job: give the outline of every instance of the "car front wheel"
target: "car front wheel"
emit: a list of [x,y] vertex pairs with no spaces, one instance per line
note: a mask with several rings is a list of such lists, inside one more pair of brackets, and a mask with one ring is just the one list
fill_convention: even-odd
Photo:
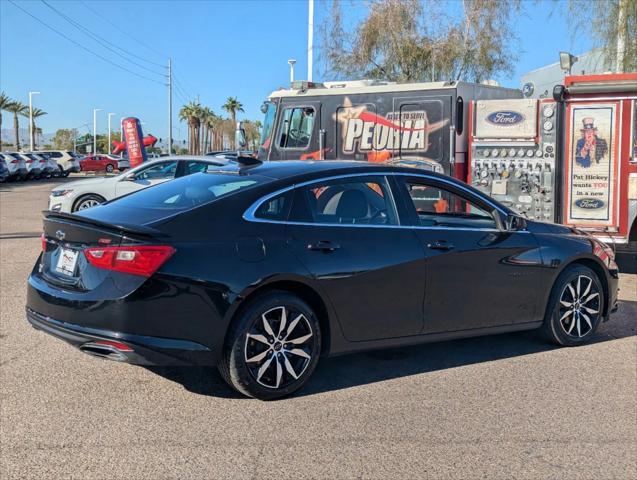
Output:
[[76,202],[73,209],[74,212],[82,210],[96,206],[102,203],[106,200],[100,196],[91,194],[90,195],[86,195],[79,198]]
[[591,339],[601,323],[604,306],[604,295],[602,286],[598,276],[593,270],[582,265],[572,265],[562,272],[556,281],[551,293],[543,328],[544,333],[551,341],[564,346],[574,346],[582,344]]
[[112,164],[108,164],[106,167],[106,172],[108,173],[112,173],[114,170],[114,166]]
[[251,302],[248,307],[243,309],[231,326],[219,369],[222,376],[229,385],[245,395],[262,400],[273,400],[290,394],[303,386],[314,371],[320,354],[321,338],[319,323],[313,310],[301,298],[286,292],[271,292],[260,296]]

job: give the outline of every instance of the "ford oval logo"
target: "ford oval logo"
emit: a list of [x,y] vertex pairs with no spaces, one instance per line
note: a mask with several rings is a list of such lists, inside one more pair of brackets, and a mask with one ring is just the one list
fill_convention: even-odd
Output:
[[605,204],[603,200],[599,199],[593,199],[583,198],[575,201],[576,206],[580,208],[587,209],[598,209],[604,207]]
[[525,120],[525,116],[518,112],[506,110],[493,112],[487,116],[486,121],[494,125],[503,126],[512,126],[520,123]]

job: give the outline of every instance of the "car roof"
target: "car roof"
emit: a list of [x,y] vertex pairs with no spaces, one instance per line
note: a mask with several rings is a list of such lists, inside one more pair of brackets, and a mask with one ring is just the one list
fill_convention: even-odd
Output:
[[428,170],[388,164],[354,160],[348,161],[343,160],[301,161],[267,161],[260,164],[242,169],[242,173],[247,174],[256,174],[278,179],[282,179],[287,178],[306,175],[310,178],[327,174],[343,174],[387,172],[408,174],[429,175],[433,177],[445,178],[449,177]]

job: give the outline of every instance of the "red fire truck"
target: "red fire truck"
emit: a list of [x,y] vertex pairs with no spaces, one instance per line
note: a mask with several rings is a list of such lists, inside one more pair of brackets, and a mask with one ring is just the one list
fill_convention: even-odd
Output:
[[470,166],[467,180],[475,186],[531,218],[562,223],[592,232],[603,241],[616,244],[620,249],[637,250],[637,73],[565,77],[564,85],[555,86],[552,99],[531,100],[475,101],[470,108]]
[[262,107],[265,117],[258,157],[263,160],[305,160],[347,159],[401,164],[442,172],[468,182],[532,219],[563,223],[592,231],[604,241],[637,248],[637,74],[590,76],[568,76],[563,86],[557,85],[552,99],[525,99],[519,90],[488,85],[454,82],[402,84],[374,81],[330,82],[319,84],[302,81],[294,82],[291,88],[274,91]]

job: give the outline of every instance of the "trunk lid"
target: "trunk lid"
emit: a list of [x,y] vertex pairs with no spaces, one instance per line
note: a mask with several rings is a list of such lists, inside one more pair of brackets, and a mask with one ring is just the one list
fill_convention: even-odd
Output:
[[163,236],[156,230],[148,227],[127,225],[113,225],[101,221],[66,213],[44,211],[43,251],[40,266],[40,273],[48,283],[75,290],[86,291],[95,289],[105,281],[113,272],[92,266],[86,258],[84,251],[91,247],[114,247],[122,245],[142,245],[154,239]]

